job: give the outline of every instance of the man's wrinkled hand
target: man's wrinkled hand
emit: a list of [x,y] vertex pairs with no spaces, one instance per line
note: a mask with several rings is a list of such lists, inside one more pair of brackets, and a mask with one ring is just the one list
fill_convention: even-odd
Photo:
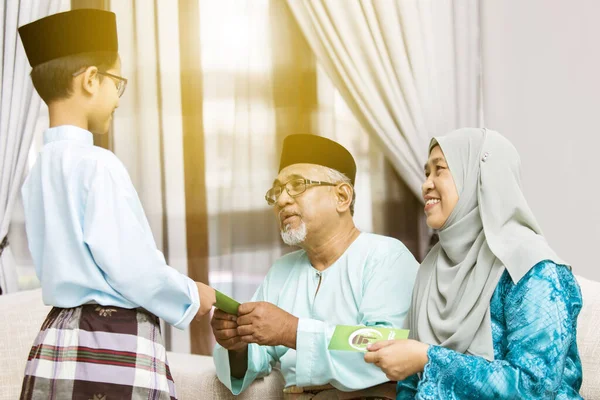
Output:
[[237,332],[243,342],[248,343],[255,343],[260,345],[275,346],[281,345],[295,349],[296,347],[296,337],[298,322],[298,318],[271,303],[265,302],[253,302],[241,304],[238,310],[239,316],[237,319]]
[[220,310],[216,309],[211,320],[211,326],[217,342],[225,349],[238,352],[246,350],[247,346],[247,343],[243,342],[237,332],[238,326],[237,321],[236,323],[237,316],[226,313]]

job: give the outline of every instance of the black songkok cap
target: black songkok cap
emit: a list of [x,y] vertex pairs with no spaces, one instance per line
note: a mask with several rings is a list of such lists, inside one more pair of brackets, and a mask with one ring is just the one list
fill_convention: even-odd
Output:
[[51,15],[23,26],[18,29],[29,63],[33,67],[51,60],[81,53],[103,51],[118,52],[118,43],[116,23],[116,17],[114,13],[102,10],[92,9],[78,9]]
[[284,139],[279,171],[292,164],[304,163],[320,165],[339,171],[348,177],[354,186],[356,174],[356,165],[354,159],[348,150],[338,143],[329,139],[320,136],[309,134],[295,134],[288,136]]

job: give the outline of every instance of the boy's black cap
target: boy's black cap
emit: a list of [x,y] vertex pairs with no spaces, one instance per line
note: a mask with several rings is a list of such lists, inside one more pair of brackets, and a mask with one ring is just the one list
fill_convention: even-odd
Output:
[[93,9],[77,9],[48,16],[23,26],[18,29],[29,63],[33,67],[51,60],[72,55],[89,52],[103,51],[118,52],[118,43],[116,23],[116,17],[114,13],[108,11]]

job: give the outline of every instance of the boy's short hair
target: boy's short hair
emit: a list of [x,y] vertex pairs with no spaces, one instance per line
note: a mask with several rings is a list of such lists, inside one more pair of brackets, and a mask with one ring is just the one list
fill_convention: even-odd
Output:
[[[101,71],[105,71],[115,66],[119,56],[117,52],[103,51],[98,51],[71,55],[51,60],[33,67],[31,74],[32,81],[36,90],[44,102],[48,104],[57,100],[65,99],[71,96],[73,92],[73,74],[83,69],[91,66],[95,66]],[[99,75],[99,79],[104,78]]]

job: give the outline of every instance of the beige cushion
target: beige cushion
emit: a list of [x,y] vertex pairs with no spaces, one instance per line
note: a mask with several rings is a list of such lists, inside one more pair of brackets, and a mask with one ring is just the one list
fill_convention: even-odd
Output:
[[583,384],[580,393],[584,399],[600,399],[600,283],[576,276],[582,291],[583,301],[583,306],[578,319],[578,331],[577,338],[578,346],[583,368]]
[[19,398],[26,361],[34,340],[50,308],[43,305],[41,297],[41,289],[0,296],[0,362],[2,366],[0,370],[0,400],[13,400]]
[[280,399],[283,395],[284,379],[279,371],[275,370],[267,377],[257,380],[245,391],[237,397],[233,396],[229,390],[217,378],[212,357],[177,353],[168,353],[168,359],[175,383],[179,400],[216,399],[237,399],[241,400]]

